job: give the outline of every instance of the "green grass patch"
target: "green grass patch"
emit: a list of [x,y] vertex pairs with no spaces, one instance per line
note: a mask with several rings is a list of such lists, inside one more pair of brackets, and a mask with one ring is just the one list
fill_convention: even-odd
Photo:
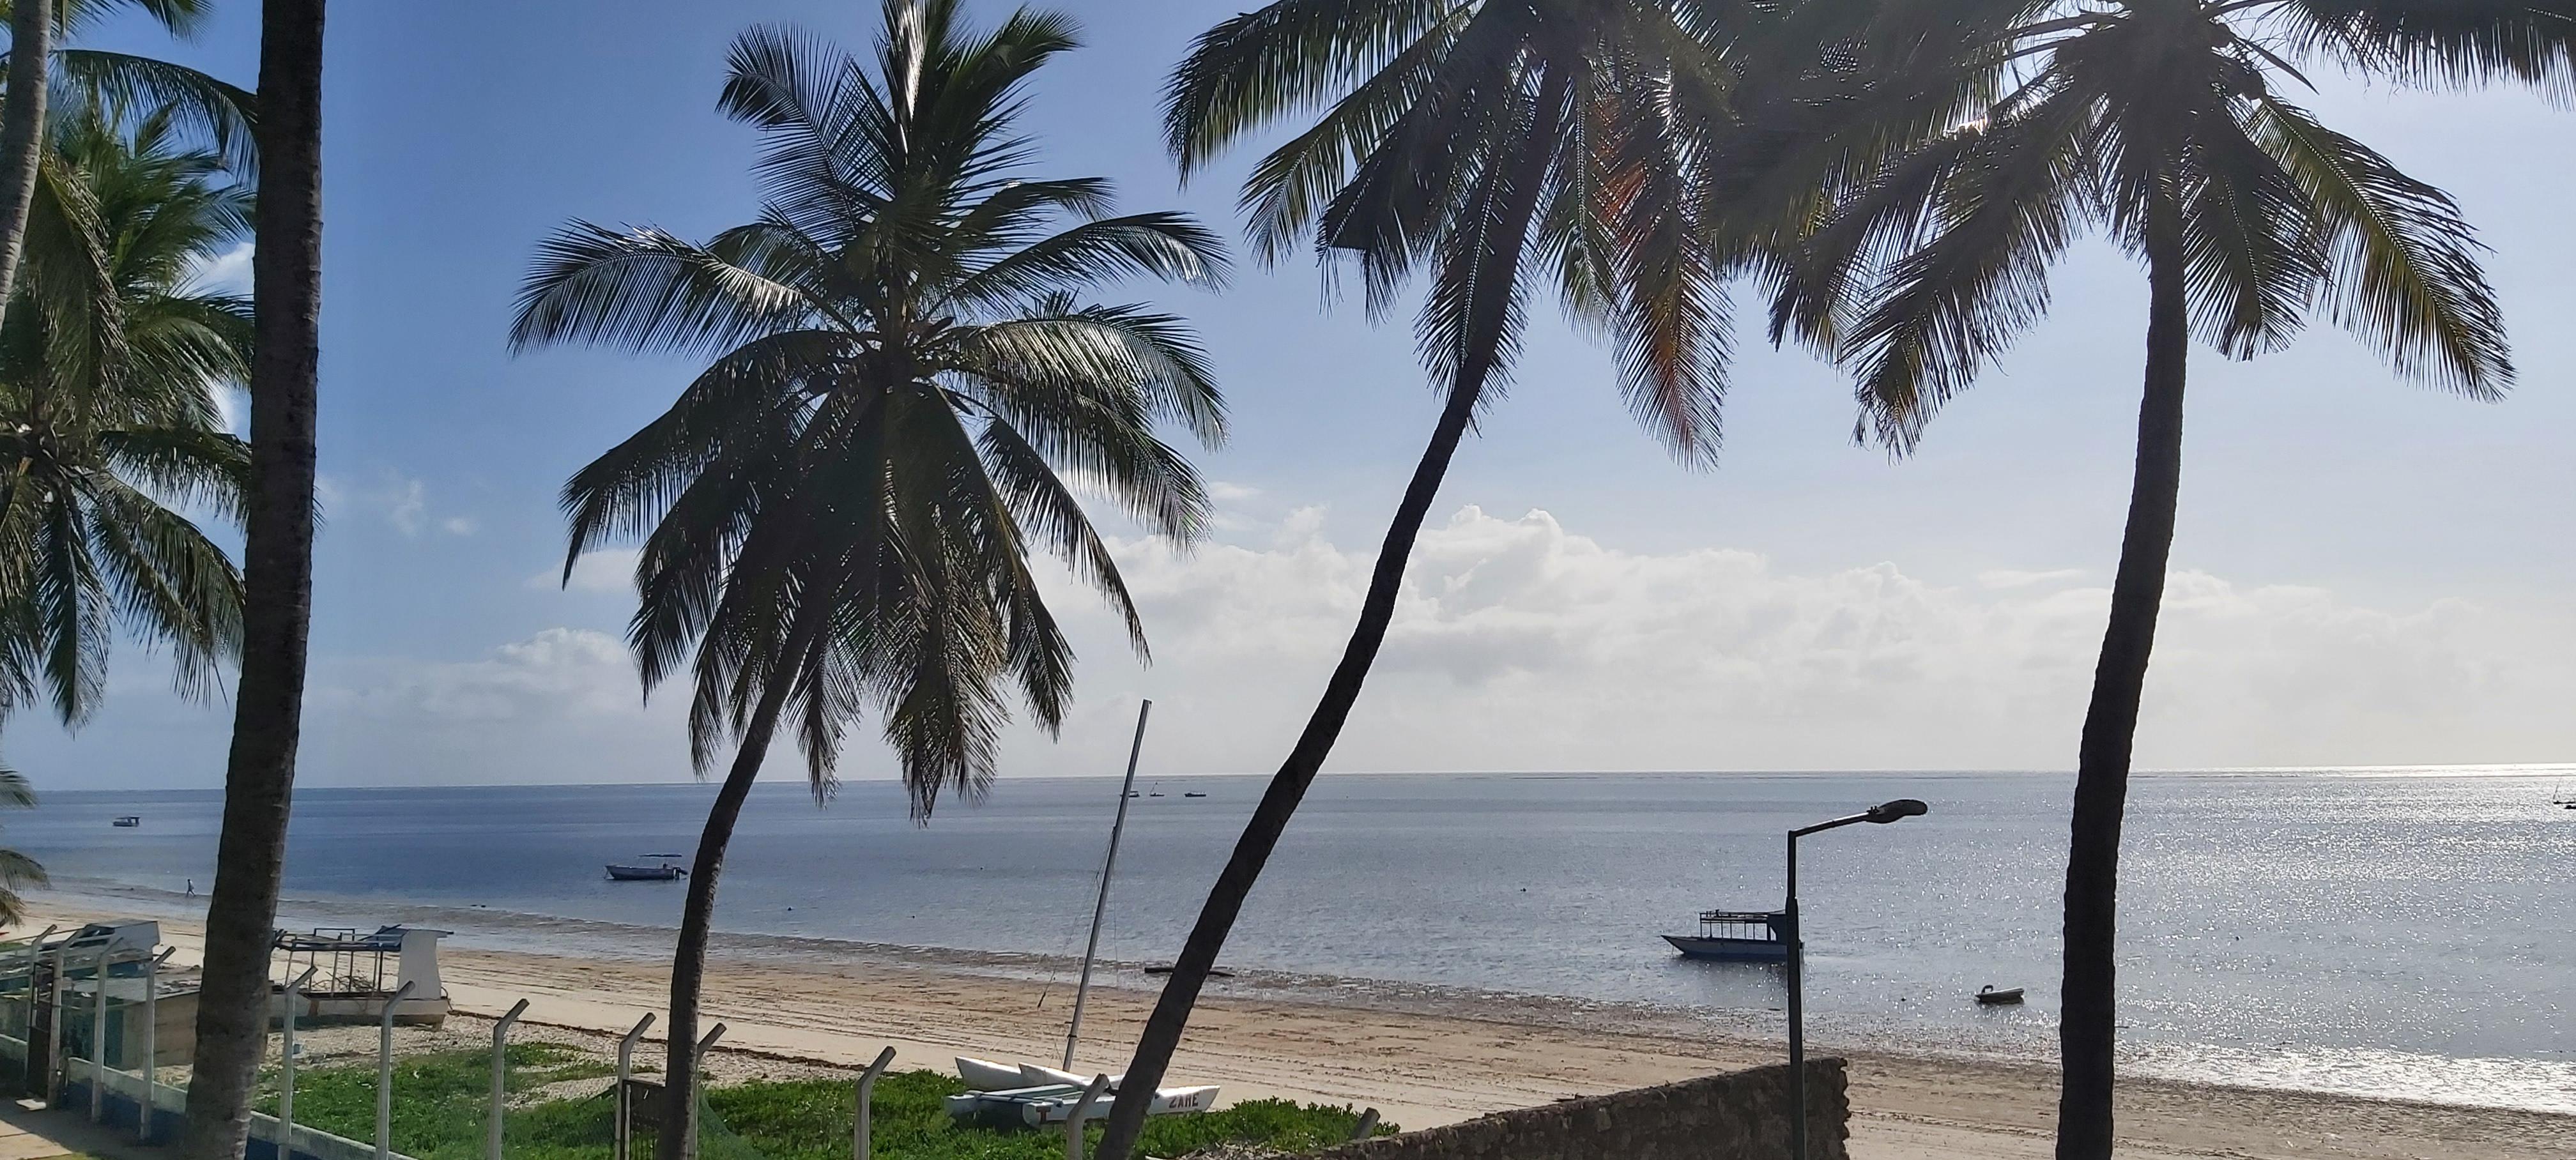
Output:
[[[705,1160],[846,1160],[850,1152],[855,1093],[852,1079],[759,1082],[709,1089],[700,1151]],[[965,1090],[959,1080],[939,1072],[887,1073],[876,1085],[872,1108],[872,1153],[877,1160],[1055,1160],[1063,1154],[1062,1137],[1056,1131],[1010,1131],[957,1125],[946,1114],[943,1097]],[[510,1160],[606,1160],[611,1150],[614,1106],[607,1096],[529,1101],[524,1094],[549,1084],[613,1074],[613,1069],[568,1047],[533,1042],[509,1048],[506,1089],[520,1099],[505,1115],[505,1151]],[[396,1065],[391,1147],[421,1160],[482,1160],[488,1114],[489,1054],[478,1049],[405,1057]],[[1359,1120],[1353,1108],[1263,1100],[1235,1104],[1215,1113],[1150,1119],[1142,1144],[1151,1155],[1175,1158],[1217,1143],[1246,1143],[1287,1151],[1308,1151],[1349,1139]],[[297,1122],[359,1141],[373,1140],[376,1075],[372,1067],[338,1066],[299,1072],[295,1108]],[[274,1113],[274,1076],[264,1077],[262,1110]],[[650,1156],[649,1130],[638,1130],[637,1156]]]

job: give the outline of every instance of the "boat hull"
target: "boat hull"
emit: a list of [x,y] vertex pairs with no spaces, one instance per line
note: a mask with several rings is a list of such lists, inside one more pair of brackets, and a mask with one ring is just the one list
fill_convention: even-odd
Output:
[[609,865],[605,868],[609,879],[619,881],[669,881],[682,877],[686,871],[676,866],[643,866]]
[[1786,942],[1768,940],[1704,937],[1681,935],[1663,935],[1664,939],[1685,957],[1723,961],[1762,962],[1786,962],[1788,955]]

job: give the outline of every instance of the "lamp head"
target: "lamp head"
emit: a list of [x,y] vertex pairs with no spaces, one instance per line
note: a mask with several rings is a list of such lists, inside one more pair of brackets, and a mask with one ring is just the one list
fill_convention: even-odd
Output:
[[1865,821],[1876,824],[1890,824],[1903,818],[1926,815],[1929,805],[1918,799],[1898,799],[1872,807],[1865,812]]

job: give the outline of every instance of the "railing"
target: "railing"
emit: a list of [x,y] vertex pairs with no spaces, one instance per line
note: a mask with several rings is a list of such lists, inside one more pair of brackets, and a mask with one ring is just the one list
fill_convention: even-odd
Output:
[[[0,945],[0,1072],[14,1071],[22,1089],[43,1095],[54,1108],[84,1111],[93,1122],[129,1131],[139,1144],[173,1142],[184,1122],[187,1088],[161,1079],[163,991],[170,950],[148,955],[127,947],[72,952],[32,942]],[[296,1001],[315,973],[306,969],[286,984],[274,1049],[275,1112],[252,1111],[248,1160],[412,1160],[394,1148],[397,1072],[404,1058],[396,1033],[396,1010],[411,994],[410,984],[388,998],[377,1021],[374,1050],[326,1067],[312,1066],[305,1049],[318,1031],[299,1019],[304,1005]],[[470,1100],[486,1160],[502,1160],[508,1154],[513,1040],[531,1003],[523,999],[492,1022],[489,1099]],[[327,1081],[339,1085],[344,1110],[353,1076],[371,1062],[374,1118],[371,1140],[359,1140],[296,1121],[300,1089]],[[661,1087],[633,1077],[633,1051],[656,1018],[647,1013],[617,1045],[612,1160],[635,1160],[639,1089]],[[871,1160],[870,1126],[874,1088],[897,1054],[888,1046],[852,1082],[852,1160]],[[714,1024],[690,1057],[702,1060],[726,1029]]]

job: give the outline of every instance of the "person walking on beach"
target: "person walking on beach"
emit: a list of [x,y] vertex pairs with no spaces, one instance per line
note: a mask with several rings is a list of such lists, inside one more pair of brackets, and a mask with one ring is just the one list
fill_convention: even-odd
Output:
[[193,898],[195,892],[194,889],[193,879],[186,880],[186,897]]

